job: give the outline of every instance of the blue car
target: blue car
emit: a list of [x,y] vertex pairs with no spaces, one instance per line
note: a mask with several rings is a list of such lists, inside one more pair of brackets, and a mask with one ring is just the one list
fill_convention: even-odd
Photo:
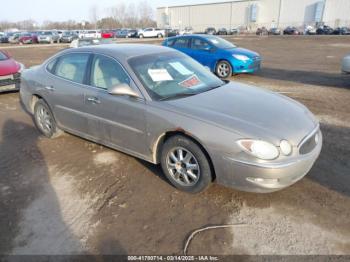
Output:
[[232,76],[232,74],[247,73],[252,73],[260,69],[261,59],[260,55],[258,53],[242,48],[236,46],[230,42],[222,38],[211,35],[185,35],[168,38],[162,44],[163,46],[167,46],[178,50],[190,56],[208,68],[218,76],[223,79]]

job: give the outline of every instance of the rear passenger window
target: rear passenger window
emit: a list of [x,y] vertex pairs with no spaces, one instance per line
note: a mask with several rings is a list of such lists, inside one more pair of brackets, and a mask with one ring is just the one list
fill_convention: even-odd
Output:
[[192,49],[201,50],[209,50],[211,46],[207,41],[203,41],[203,40],[197,38],[193,38],[192,41]]
[[189,38],[181,38],[177,39],[173,45],[173,47],[178,48],[188,48],[189,40]]
[[75,53],[77,54],[73,54],[65,55],[59,58],[56,68],[55,73],[58,76],[66,79],[72,81],[79,83],[83,83],[84,79],[85,72],[89,58],[89,54],[81,54]]

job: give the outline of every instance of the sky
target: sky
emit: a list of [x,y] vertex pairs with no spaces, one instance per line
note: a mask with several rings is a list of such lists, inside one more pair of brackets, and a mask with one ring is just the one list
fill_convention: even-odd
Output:
[[[1,0],[1,4],[0,21],[9,21],[14,22],[28,19],[32,19],[40,23],[46,20],[57,21],[63,21],[71,19],[76,21],[89,20],[90,16],[90,10],[92,6],[97,6],[99,15],[103,17],[108,14],[108,9],[114,5],[123,2],[126,4],[134,2],[137,6],[138,0]],[[148,3],[152,6],[155,11],[157,7],[166,6],[215,2],[215,0],[192,0],[188,1],[182,0],[148,0]],[[221,0],[216,2],[222,2]]]

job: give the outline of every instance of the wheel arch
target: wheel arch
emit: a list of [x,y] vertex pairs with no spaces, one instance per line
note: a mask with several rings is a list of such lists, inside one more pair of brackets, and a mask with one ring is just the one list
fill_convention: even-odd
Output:
[[199,146],[207,158],[212,172],[212,181],[216,180],[216,175],[214,165],[212,160],[207,150],[200,141],[199,139],[192,134],[182,129],[178,129],[174,130],[170,130],[163,133],[159,136],[154,144],[153,149],[153,161],[155,164],[159,164],[160,162],[161,151],[164,144],[168,139],[174,136],[179,135],[183,136],[189,139]]

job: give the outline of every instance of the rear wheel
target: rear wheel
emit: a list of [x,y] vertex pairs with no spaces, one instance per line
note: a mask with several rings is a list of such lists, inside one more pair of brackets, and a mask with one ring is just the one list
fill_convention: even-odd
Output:
[[157,36],[158,38],[162,38],[163,37],[162,34],[158,34]]
[[219,77],[223,79],[230,77],[232,74],[232,67],[230,63],[226,61],[219,61],[217,64],[215,71],[216,75]]
[[179,134],[168,139],[163,146],[161,157],[161,165],[164,173],[172,185],[183,191],[191,193],[197,193],[203,191],[211,184],[212,178],[212,171],[208,159],[200,147],[190,139]]
[[34,107],[34,120],[36,127],[40,130],[42,134],[49,138],[53,138],[57,137],[63,133],[63,131],[58,128],[52,113],[49,107],[45,101],[41,99],[36,102],[36,103]]
[[141,34],[140,33],[139,38],[144,38],[143,34]]

